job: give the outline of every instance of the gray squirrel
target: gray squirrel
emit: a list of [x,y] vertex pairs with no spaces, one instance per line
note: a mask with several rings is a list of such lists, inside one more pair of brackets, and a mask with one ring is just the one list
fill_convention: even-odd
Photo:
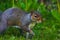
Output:
[[0,28],[0,33],[1,33],[7,29],[9,25],[10,26],[20,26],[18,27],[25,31],[33,35],[34,31],[33,33],[32,29],[28,26],[32,23],[40,23],[42,20],[41,16],[38,12],[34,11],[32,11],[29,13],[26,12],[18,8],[10,8],[6,10],[2,13],[1,17]]

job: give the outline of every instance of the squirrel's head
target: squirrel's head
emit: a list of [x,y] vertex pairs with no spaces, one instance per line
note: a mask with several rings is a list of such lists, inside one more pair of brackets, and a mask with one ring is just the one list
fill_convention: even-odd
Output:
[[37,22],[37,23],[41,23],[42,22],[42,18],[39,12],[35,11],[31,11],[31,20]]

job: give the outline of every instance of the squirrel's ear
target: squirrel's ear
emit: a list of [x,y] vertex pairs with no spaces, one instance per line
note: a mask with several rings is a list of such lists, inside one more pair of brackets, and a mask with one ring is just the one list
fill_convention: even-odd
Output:
[[31,15],[35,12],[33,10],[30,11]]

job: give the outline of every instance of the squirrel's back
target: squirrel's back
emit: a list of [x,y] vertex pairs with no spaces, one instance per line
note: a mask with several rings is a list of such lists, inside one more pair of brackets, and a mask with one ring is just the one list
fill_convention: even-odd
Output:
[[[26,21],[22,18],[26,18],[24,17],[28,15],[27,14],[26,12],[21,10],[22,9],[16,8],[10,8],[6,10],[5,10],[2,15],[2,19],[1,20],[5,22],[6,20],[8,23],[9,24],[13,24],[11,25],[18,23],[18,22],[23,23],[22,20]],[[29,19],[30,19],[30,18],[29,17]]]
[[5,10],[3,14],[8,15],[13,15],[11,14],[20,15],[18,16],[22,15],[21,16],[26,14],[26,12],[21,10],[22,9],[16,8],[10,8],[6,10]]

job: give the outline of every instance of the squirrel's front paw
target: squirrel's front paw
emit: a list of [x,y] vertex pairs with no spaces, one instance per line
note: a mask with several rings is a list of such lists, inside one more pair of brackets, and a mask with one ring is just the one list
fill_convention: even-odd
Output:
[[31,29],[30,34],[34,36],[35,34]]
[[32,30],[32,33],[29,34],[29,39],[32,39],[35,34]]

